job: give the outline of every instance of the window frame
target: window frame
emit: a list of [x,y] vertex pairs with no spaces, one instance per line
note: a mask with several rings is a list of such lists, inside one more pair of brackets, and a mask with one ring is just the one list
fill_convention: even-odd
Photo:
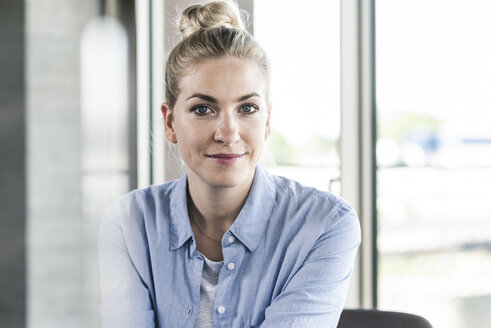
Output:
[[341,5],[341,145],[341,193],[352,205],[359,215],[362,232],[362,242],[359,250],[351,283],[352,288],[348,296],[349,304],[355,304],[360,307],[371,308],[377,308],[377,252],[376,181],[376,156],[375,152],[376,136],[375,61],[375,0],[342,0]]

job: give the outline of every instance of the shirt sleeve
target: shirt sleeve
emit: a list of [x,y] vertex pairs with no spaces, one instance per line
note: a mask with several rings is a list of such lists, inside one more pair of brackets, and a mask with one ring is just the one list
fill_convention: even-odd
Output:
[[342,204],[336,218],[330,222],[330,227],[319,237],[302,265],[279,294],[265,311],[265,319],[259,327],[263,328],[283,327],[308,328],[336,328],[344,303],[357,249],[360,243],[360,227],[358,219],[354,211],[346,204]]
[[125,240],[122,225],[122,215],[125,215],[124,205],[119,201],[108,208],[100,224],[98,245],[99,259],[101,299],[100,310],[103,328],[122,328],[126,327],[137,328],[150,328],[155,327],[155,317],[149,291],[136,269],[130,256]]

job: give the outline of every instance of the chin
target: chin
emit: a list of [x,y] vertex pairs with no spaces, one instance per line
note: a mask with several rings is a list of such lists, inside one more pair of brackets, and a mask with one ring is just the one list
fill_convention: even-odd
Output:
[[202,162],[197,165],[190,165],[186,164],[189,170],[189,174],[191,174],[203,183],[213,188],[233,188],[251,184],[254,176],[255,168],[255,164],[248,162],[238,163],[229,166],[227,165],[221,166],[207,159],[205,162]]
[[208,183],[214,187],[221,188],[230,188],[237,187],[245,183],[249,183],[249,174],[245,174],[244,172],[217,172],[208,178]]

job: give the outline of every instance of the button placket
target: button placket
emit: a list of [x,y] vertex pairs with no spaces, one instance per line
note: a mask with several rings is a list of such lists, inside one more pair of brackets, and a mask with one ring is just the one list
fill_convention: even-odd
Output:
[[[223,275],[218,286],[215,301],[216,307],[214,311],[217,320],[217,324],[220,322],[219,326],[229,326],[230,317],[234,315],[234,308],[237,296],[232,294],[231,293],[238,271],[246,250],[236,237],[229,233],[224,239],[223,250],[224,264],[221,273]],[[233,308],[226,308],[231,306]]]

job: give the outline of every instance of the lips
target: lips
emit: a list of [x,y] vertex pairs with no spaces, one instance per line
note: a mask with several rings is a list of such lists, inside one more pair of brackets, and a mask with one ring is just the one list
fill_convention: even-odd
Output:
[[219,153],[217,154],[207,155],[207,157],[216,162],[222,164],[232,164],[241,159],[245,154],[237,154],[233,153],[229,154],[225,153]]

